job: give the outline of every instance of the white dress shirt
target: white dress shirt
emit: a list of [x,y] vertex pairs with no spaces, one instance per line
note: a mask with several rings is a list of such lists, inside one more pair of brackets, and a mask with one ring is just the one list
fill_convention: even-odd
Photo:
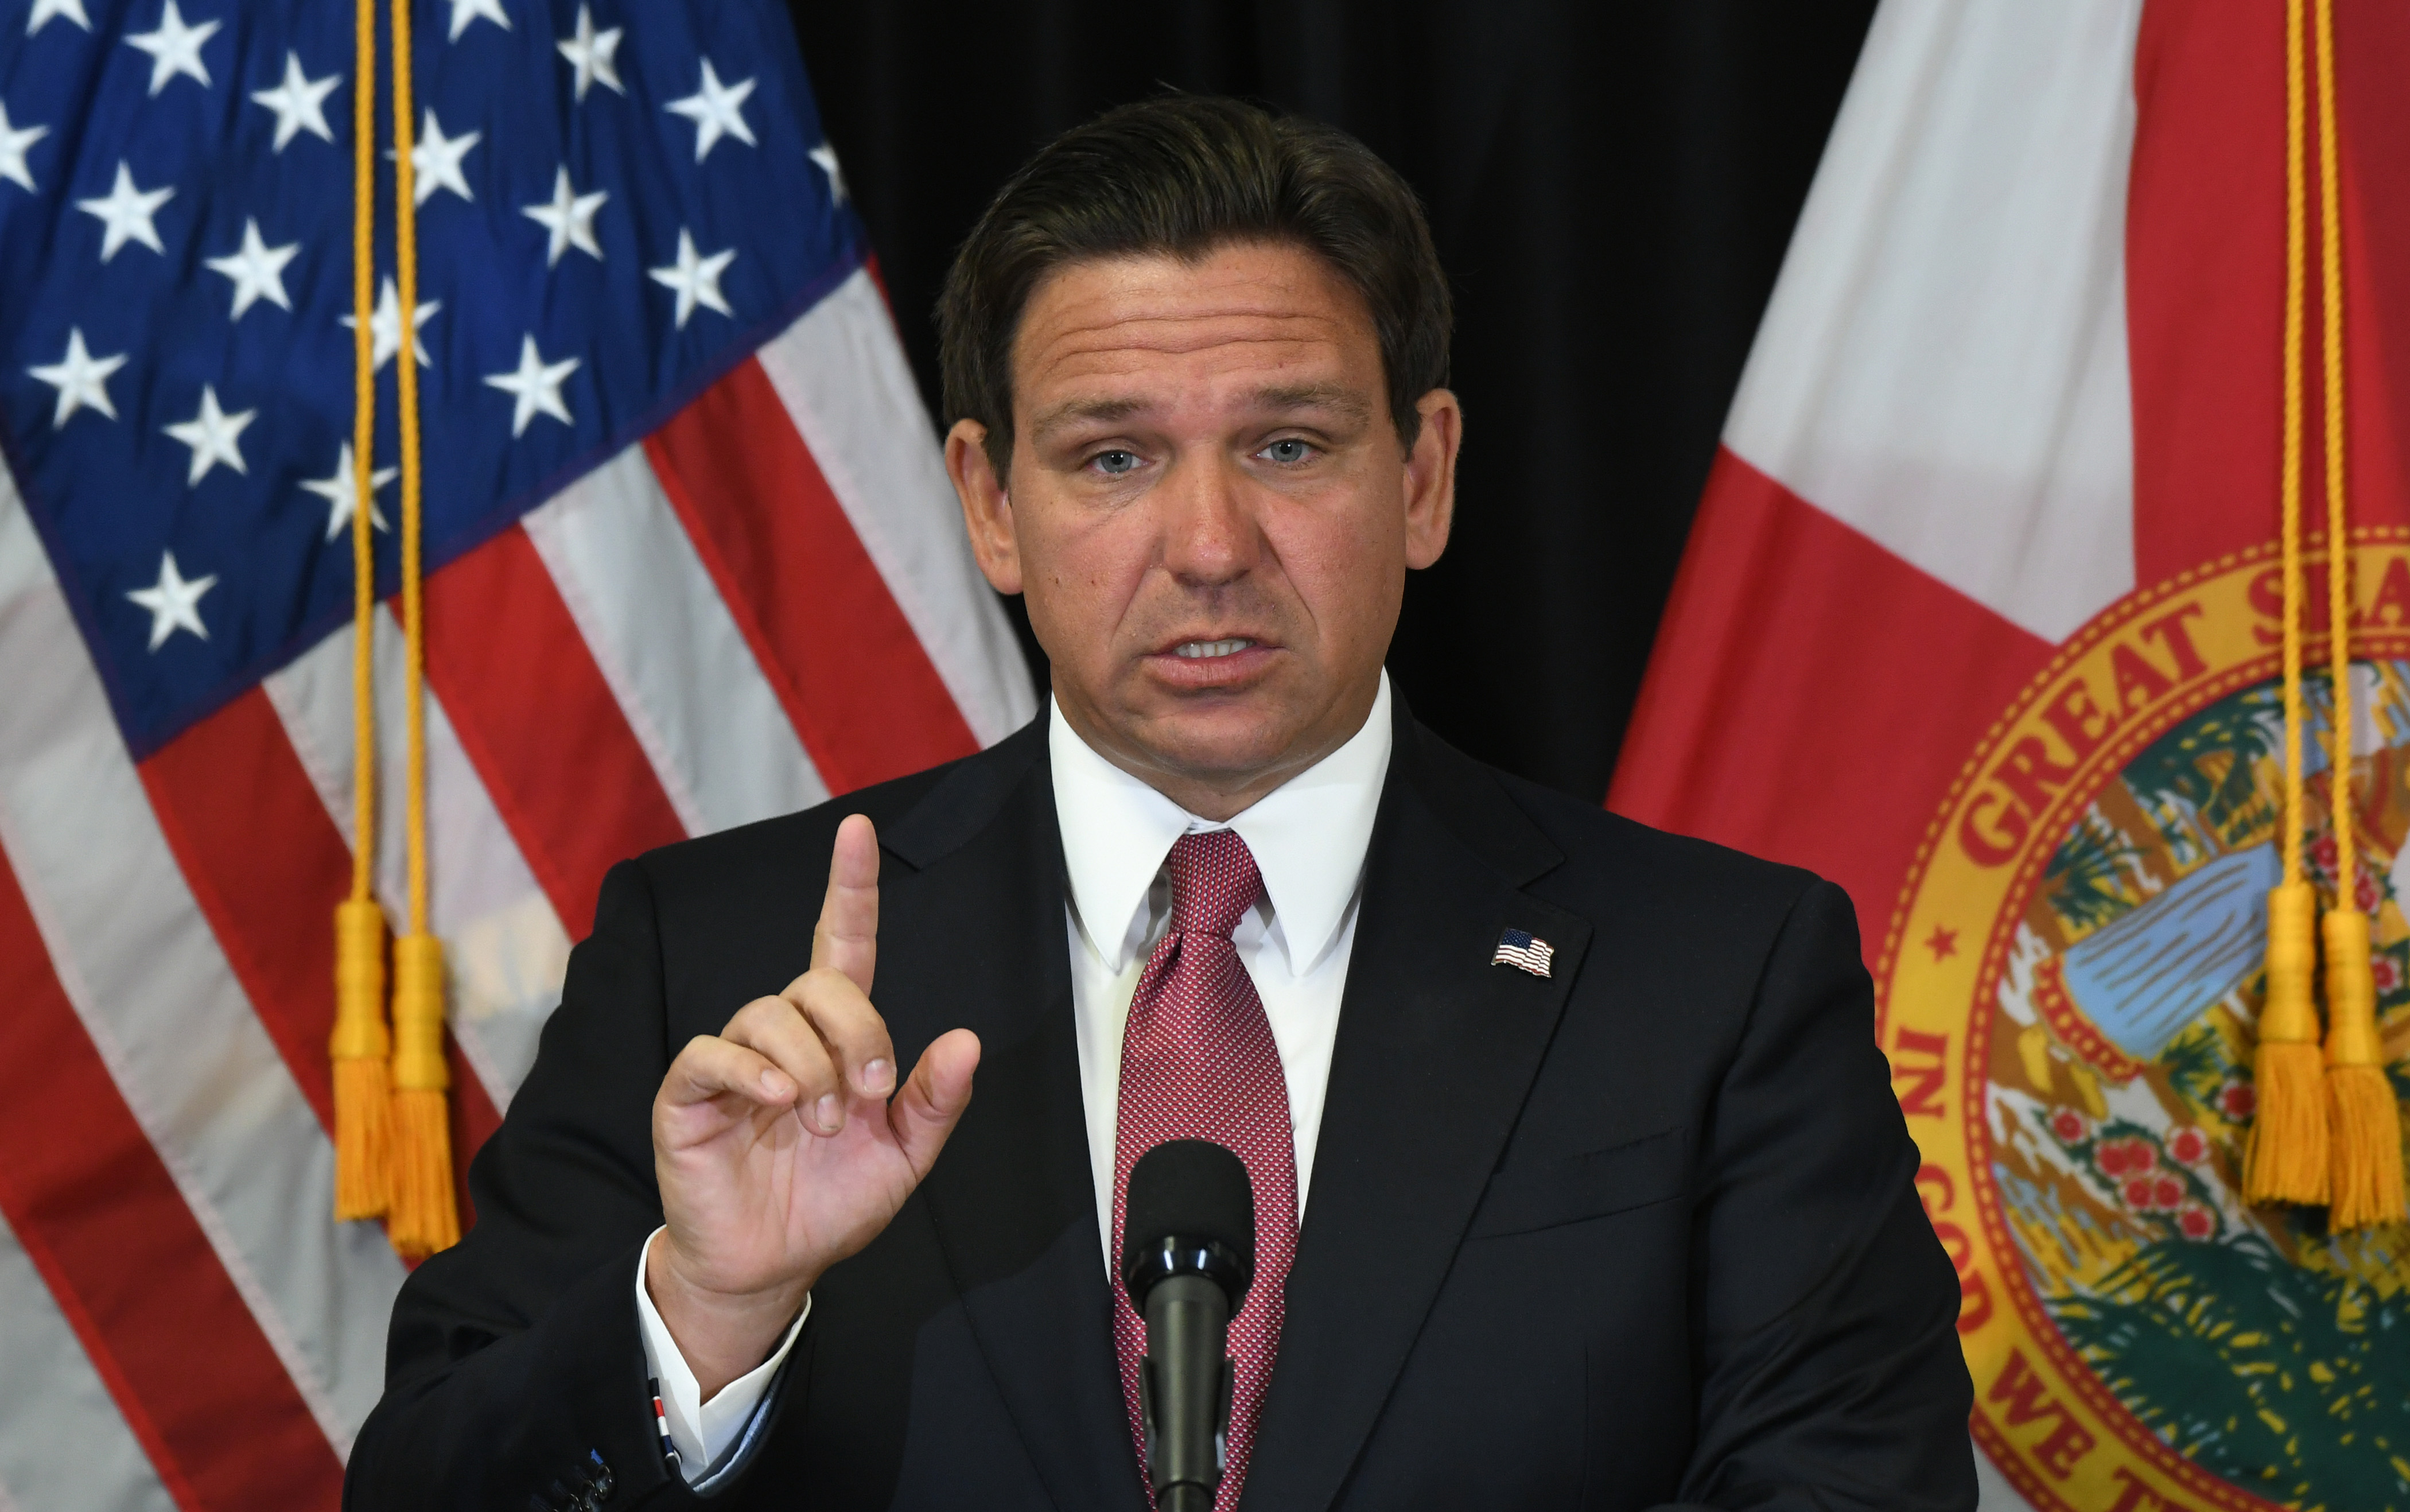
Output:
[[1231,938],[1261,999],[1282,1063],[1289,1101],[1301,1221],[1357,915],[1365,857],[1392,747],[1390,691],[1385,672],[1371,713],[1360,730],[1338,749],[1225,823],[1200,820],[1090,749],[1050,705],[1050,755],[1068,883],[1067,909],[1081,1082],[1104,1260],[1110,1272],[1120,1057],[1128,1010],[1146,960],[1169,926],[1170,899],[1165,863],[1172,844],[1185,834],[1231,828],[1244,839],[1262,877],[1266,895],[1241,918]]
[[[1391,692],[1385,672],[1365,725],[1341,748],[1225,823],[1199,819],[1102,757],[1075,734],[1049,700],[1049,736],[1053,783],[1067,875],[1067,921],[1080,1076],[1100,1233],[1099,1258],[1111,1274],[1119,1064],[1127,1011],[1146,959],[1169,924],[1169,850],[1183,835],[1227,828],[1240,833],[1257,865],[1266,894],[1233,930],[1233,942],[1264,1006],[1287,1083],[1299,1214],[1302,1219],[1361,895],[1364,862],[1391,752]],[[635,1288],[649,1373],[659,1381],[668,1428],[687,1481],[697,1482],[739,1437],[798,1335],[810,1301],[768,1360],[702,1403],[698,1384],[648,1297],[641,1259]]]

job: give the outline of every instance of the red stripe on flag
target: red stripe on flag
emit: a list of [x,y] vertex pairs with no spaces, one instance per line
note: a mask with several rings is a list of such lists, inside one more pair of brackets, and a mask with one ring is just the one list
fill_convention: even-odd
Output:
[[2410,524],[2410,193],[2405,193],[2401,165],[2410,153],[2410,94],[2401,84],[2410,73],[2410,9],[2391,0],[2346,0],[2337,28],[2349,27],[2349,41],[2336,47],[2337,91],[2343,125],[2343,189],[2346,236],[2347,399],[2353,428],[2348,464],[2357,523]]
[[1665,614],[1608,798],[1608,807],[1641,821],[1809,868],[1847,888],[1857,907],[1868,959],[1875,958],[1918,842],[1969,754],[2052,647],[1799,499],[1727,450],[1720,449]]
[[350,888],[350,858],[262,688],[255,686],[146,760],[138,769],[168,844],[242,987],[322,1124],[331,1128],[328,1040],[332,1020],[332,911]]
[[655,472],[829,790],[836,794],[975,752],[978,744],[757,361],[740,364],[645,443]]
[[55,975],[12,870],[0,856],[0,1206],[170,1492],[187,1509],[334,1508],[340,1500],[341,1466],[99,1058]]
[[[2284,292],[2284,173],[2283,17],[2276,7],[2235,7],[2222,22],[2211,7],[2173,13],[2146,6],[2136,48],[2137,129],[2131,157],[2126,243],[2127,322],[2134,439],[2136,582],[2144,588],[2232,551],[2272,540],[2278,532],[2281,322]],[[2314,345],[2305,353],[2314,385],[2317,361]]]
[[[252,1004],[324,1127],[332,1128],[328,1044],[333,1014],[333,909],[350,889],[350,852],[325,808],[264,690],[256,686],[142,763],[140,773],[165,836],[196,898]],[[500,1122],[492,1099],[453,1048],[456,1131],[465,1160]]]
[[[2131,162],[2126,254],[2135,458],[2137,582],[2145,586],[2278,535],[2285,204],[2283,16],[2258,7],[2144,7],[2136,54],[2138,124]],[[2397,3],[2339,5],[2338,92],[2343,144],[2349,484],[2354,525],[2410,523],[2403,437],[2410,434],[2410,204],[2394,166],[2410,148],[2410,109],[2398,82],[2410,62],[2410,18]],[[2305,509],[2312,530],[2324,531],[2316,160],[2312,150],[2306,301]]]
[[571,938],[589,932],[602,876],[618,860],[687,837],[682,823],[528,535],[515,525],[427,579],[427,675],[472,762]]

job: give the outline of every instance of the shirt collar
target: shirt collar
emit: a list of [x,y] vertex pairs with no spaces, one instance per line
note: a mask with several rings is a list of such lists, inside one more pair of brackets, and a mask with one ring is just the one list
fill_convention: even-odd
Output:
[[1239,832],[1256,860],[1292,974],[1301,975],[1318,962],[1335,940],[1359,883],[1392,746],[1390,686],[1385,670],[1365,724],[1340,748],[1224,824],[1198,818],[1096,752],[1071,729],[1049,697],[1049,734],[1052,777],[1073,908],[1088,943],[1112,971],[1123,971],[1142,941],[1148,895],[1172,844],[1185,833],[1227,828]]

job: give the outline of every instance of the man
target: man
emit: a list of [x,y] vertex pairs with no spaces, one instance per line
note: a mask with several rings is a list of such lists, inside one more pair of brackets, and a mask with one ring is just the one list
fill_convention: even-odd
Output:
[[1415,723],[1381,670],[1408,571],[1437,560],[1449,534],[1460,413],[1445,379],[1447,292],[1412,192],[1352,138],[1224,100],[1170,97],[1116,111],[1055,141],[1007,185],[964,246],[941,306],[951,474],[988,580],[1026,602],[1053,669],[1049,713],[989,752],[798,815],[657,851],[614,870],[529,1081],[473,1170],[474,1231],[412,1276],[395,1313],[387,1394],[354,1450],[346,1501],[360,1507],[675,1505],[695,1495],[775,1507],[1144,1508],[1135,1429],[1138,1327],[1110,1269],[1130,1164],[1163,1139],[1210,1137],[1241,1155],[1256,1191],[1259,1270],[1230,1336],[1238,1369],[1222,1507],[1971,1508],[1974,1500],[1954,1276],[1922,1215],[1846,899],[1814,878],[1628,823],[1468,761]]

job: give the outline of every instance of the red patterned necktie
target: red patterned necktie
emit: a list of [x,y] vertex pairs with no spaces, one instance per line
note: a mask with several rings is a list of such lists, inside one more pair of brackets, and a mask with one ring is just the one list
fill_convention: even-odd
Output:
[[[1240,1155],[1253,1185],[1257,1221],[1255,1278],[1228,1333],[1235,1380],[1225,1476],[1215,1500],[1221,1509],[1237,1505],[1285,1315],[1284,1286],[1296,1245],[1296,1170],[1290,1111],[1279,1054],[1260,998],[1231,941],[1232,930],[1263,892],[1258,869],[1240,835],[1227,830],[1185,835],[1173,845],[1167,863],[1171,891],[1171,924],[1145,965],[1128,1010],[1119,1076],[1113,1224],[1116,1267],[1123,1245],[1128,1177],[1137,1158],[1160,1142],[1181,1139],[1212,1140]],[[1128,1411],[1144,1477],[1144,1449],[1138,1372],[1145,1347],[1145,1326],[1116,1286],[1115,1335]]]

